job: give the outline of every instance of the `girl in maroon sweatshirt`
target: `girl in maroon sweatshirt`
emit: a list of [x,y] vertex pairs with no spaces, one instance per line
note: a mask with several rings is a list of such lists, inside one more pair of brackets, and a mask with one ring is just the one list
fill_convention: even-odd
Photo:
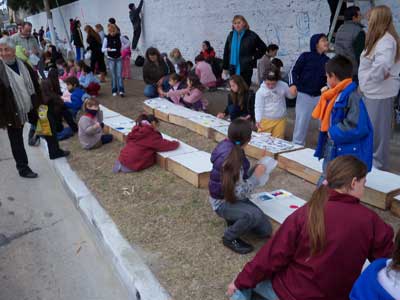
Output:
[[234,282],[229,285],[227,294],[236,300],[250,299],[253,291],[267,299],[274,300],[278,299],[285,300],[338,300],[349,299],[349,294],[354,283],[360,274],[366,259],[370,261],[383,257],[388,257],[393,251],[393,229],[382,220],[375,212],[360,204],[365,188],[367,166],[356,158],[352,156],[341,156],[332,161],[328,166],[326,181],[313,194],[309,202],[289,216],[272,238],[262,247],[253,260],[247,263]]
[[119,159],[115,163],[113,170],[114,173],[122,172],[126,173],[143,170],[152,166],[156,163],[156,152],[171,151],[177,149],[179,146],[179,142],[173,141],[165,140],[157,129],[158,120],[152,115],[141,114],[136,120],[136,125],[128,135],[126,144],[120,153]]

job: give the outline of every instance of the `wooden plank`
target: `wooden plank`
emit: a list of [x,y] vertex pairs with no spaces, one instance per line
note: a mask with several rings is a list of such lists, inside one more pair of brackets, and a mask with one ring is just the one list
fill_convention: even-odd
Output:
[[103,122],[105,126],[105,131],[110,134],[111,134],[118,140],[122,142],[126,141],[126,137],[132,129],[134,127],[135,123],[136,122],[131,119],[121,115],[114,117],[113,117],[103,120]]
[[212,127],[213,133],[213,138],[217,143],[221,142],[221,141],[226,139],[228,135],[228,131],[229,125],[227,126],[216,126]]
[[168,140],[172,140],[179,141],[179,147],[175,150],[171,151],[159,152],[157,154],[157,162],[162,168],[167,169],[167,158],[171,157],[185,154],[189,153],[198,152],[199,150],[191,146],[176,139],[165,134],[162,134],[163,138],[167,139]]
[[[392,173],[378,170],[373,168],[367,177],[366,187],[364,197],[360,200],[365,203],[385,210],[390,208],[392,202],[395,196],[400,194],[400,176]],[[287,171],[304,179],[314,184],[317,183],[322,172],[322,160],[318,161],[318,159],[314,157],[314,150],[310,149],[304,149],[288,153],[280,154],[278,158],[279,166]]]
[[208,185],[209,177],[212,167],[210,160],[211,155],[209,153],[201,151],[180,155],[167,158],[167,170],[171,172],[185,180],[195,186],[199,188],[206,188]]
[[391,209],[391,211],[395,216],[400,217],[400,196],[395,196],[392,202]]
[[305,180],[314,184],[317,184],[322,172],[322,161],[320,161],[314,156],[314,150],[312,149],[306,148],[304,149],[287,153],[283,153],[278,156],[279,167]]

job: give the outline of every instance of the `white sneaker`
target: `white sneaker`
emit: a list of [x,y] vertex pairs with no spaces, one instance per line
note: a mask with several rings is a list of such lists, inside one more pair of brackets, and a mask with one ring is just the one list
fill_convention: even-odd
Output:
[[117,93],[112,93],[113,98],[114,97],[117,96]]
[[124,93],[122,92],[119,93],[120,97],[124,97]]

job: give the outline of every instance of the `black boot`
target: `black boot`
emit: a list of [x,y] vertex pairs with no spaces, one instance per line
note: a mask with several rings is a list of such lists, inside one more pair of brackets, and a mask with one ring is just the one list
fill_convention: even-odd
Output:
[[223,236],[222,242],[223,240],[223,245],[235,252],[239,254],[246,254],[251,252],[254,250],[253,246],[249,244],[238,238],[233,240],[229,240],[224,237]]
[[38,174],[34,172],[28,167],[24,168],[24,169],[19,171],[19,175],[24,178],[28,178],[30,179],[37,178],[38,176]]
[[64,157],[68,157],[70,155],[70,151],[66,150],[61,150],[60,152],[53,156],[50,156],[50,159],[53,160]]
[[35,130],[31,128],[28,135],[28,144],[31,146],[38,146],[40,144],[40,140],[39,135],[38,137],[35,133]]

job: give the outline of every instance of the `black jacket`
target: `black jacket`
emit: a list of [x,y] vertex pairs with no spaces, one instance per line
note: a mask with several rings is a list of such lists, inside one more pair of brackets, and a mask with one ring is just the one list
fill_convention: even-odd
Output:
[[79,48],[83,48],[84,46],[83,42],[83,38],[82,33],[80,27],[79,27],[75,25],[74,28],[74,30],[72,32],[72,36],[73,42],[75,47]]
[[88,36],[87,38],[87,42],[88,46],[87,50],[91,50],[92,51],[92,55],[94,54],[96,55],[100,55],[102,52],[101,47],[102,49],[102,45],[101,42],[97,41],[93,36]]
[[255,113],[254,109],[255,101],[255,95],[253,91],[249,90],[244,94],[243,103],[243,108],[233,103],[231,93],[228,94],[228,100],[227,105],[224,112],[225,114],[230,116],[231,121],[232,121],[237,118],[241,117],[245,117],[249,115],[251,116],[251,120],[255,121]]
[[[256,33],[250,30],[246,30],[241,40],[239,59],[242,74],[249,71],[256,67],[257,60],[259,59],[266,53],[267,47],[266,45]],[[225,45],[224,51],[223,62],[223,66],[224,70],[230,70],[230,62],[231,44],[233,35],[233,31],[231,31],[227,38]]]
[[[23,126],[21,123],[16,103],[14,97],[5,69],[4,63],[0,59],[0,128],[5,128],[8,126],[19,128]],[[31,96],[31,99],[33,107],[32,111],[28,114],[29,122],[32,124],[36,124],[38,118],[37,113],[37,109],[40,105],[41,93],[37,75],[30,66],[25,63],[25,65],[28,69],[34,86],[35,94]]]
[[129,15],[130,19],[132,23],[133,27],[139,27],[141,24],[140,12],[141,12],[143,4],[143,0],[141,0],[139,5],[137,8],[130,10]]
[[113,51],[107,51],[107,56],[111,58],[120,58],[121,56],[121,46],[122,48],[120,35],[118,32],[115,36],[108,35],[107,34],[105,38],[107,42],[107,48],[109,49],[113,49]]

